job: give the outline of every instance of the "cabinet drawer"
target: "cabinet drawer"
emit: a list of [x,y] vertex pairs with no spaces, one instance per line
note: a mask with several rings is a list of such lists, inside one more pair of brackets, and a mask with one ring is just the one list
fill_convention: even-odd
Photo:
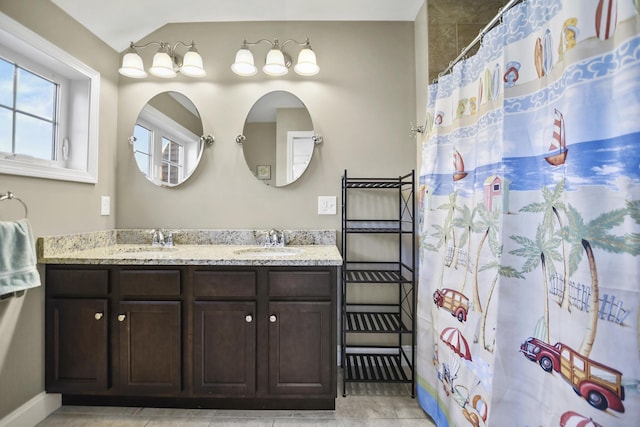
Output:
[[179,296],[181,292],[180,279],[180,270],[124,270],[119,272],[119,284],[121,296]]
[[268,293],[269,297],[322,297],[331,298],[332,285],[332,274],[328,271],[270,271],[268,274]]
[[72,296],[76,297],[85,296],[89,297],[94,296],[106,296],[108,292],[108,270],[75,269],[71,270],[62,270],[48,268],[46,272],[46,285],[47,291],[50,296]]
[[196,271],[193,278],[194,292],[194,297],[256,297],[256,273],[252,271]]

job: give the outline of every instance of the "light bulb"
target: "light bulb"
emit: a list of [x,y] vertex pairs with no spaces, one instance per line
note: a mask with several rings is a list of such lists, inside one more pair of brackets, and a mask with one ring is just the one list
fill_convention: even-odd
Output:
[[162,45],[158,51],[154,56],[152,66],[149,70],[151,74],[157,77],[166,78],[172,78],[176,76],[176,73],[174,69],[174,64],[173,60],[167,51],[164,45]]
[[185,75],[191,77],[202,77],[206,75],[206,72],[203,67],[203,63],[202,58],[193,45],[185,54],[183,59],[183,63],[180,69],[180,72]]
[[136,51],[132,48],[124,55],[121,68],[119,69],[119,73],[127,77],[134,78],[143,78],[148,76],[147,72],[144,69],[143,63],[142,59]]
[[298,56],[298,61],[294,68],[295,72],[300,75],[307,76],[311,76],[316,75],[319,71],[319,66],[317,65],[315,53],[311,50],[310,46],[306,45],[300,52]]
[[262,69],[264,73],[273,76],[282,76],[288,74],[288,69],[285,64],[285,60],[284,55],[280,49],[275,47],[270,49],[267,55],[265,64]]
[[252,76],[257,73],[257,69],[254,64],[254,59],[252,54],[250,50],[244,44],[243,47],[236,52],[235,62],[231,66],[232,71],[236,74],[242,76]]

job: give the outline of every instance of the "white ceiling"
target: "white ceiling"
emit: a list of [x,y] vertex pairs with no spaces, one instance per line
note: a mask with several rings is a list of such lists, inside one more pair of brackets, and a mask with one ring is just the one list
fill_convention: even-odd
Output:
[[177,0],[103,0],[99,1],[77,0],[50,0],[117,51],[125,50],[131,41],[138,41],[148,34],[168,23],[204,22],[263,21],[413,21],[425,0]]

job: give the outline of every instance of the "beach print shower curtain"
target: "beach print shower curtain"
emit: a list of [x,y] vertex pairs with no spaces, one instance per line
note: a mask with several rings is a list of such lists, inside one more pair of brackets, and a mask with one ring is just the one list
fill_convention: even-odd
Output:
[[419,216],[420,261],[418,303],[417,395],[421,405],[439,427],[640,426],[640,337],[639,333],[640,273],[640,6],[638,0],[526,0],[507,11],[499,24],[484,36],[478,53],[455,65],[452,72],[430,86],[419,185]]

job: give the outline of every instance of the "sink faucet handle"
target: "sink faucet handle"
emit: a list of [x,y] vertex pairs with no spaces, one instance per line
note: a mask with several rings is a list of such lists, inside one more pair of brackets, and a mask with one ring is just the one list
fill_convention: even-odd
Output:
[[174,239],[173,232],[171,231],[166,232],[168,233],[166,237],[165,246],[169,247],[173,247],[174,245]]
[[271,245],[276,246],[285,246],[286,243],[285,238],[284,232],[280,230],[275,229],[271,229],[268,234],[269,242]]

